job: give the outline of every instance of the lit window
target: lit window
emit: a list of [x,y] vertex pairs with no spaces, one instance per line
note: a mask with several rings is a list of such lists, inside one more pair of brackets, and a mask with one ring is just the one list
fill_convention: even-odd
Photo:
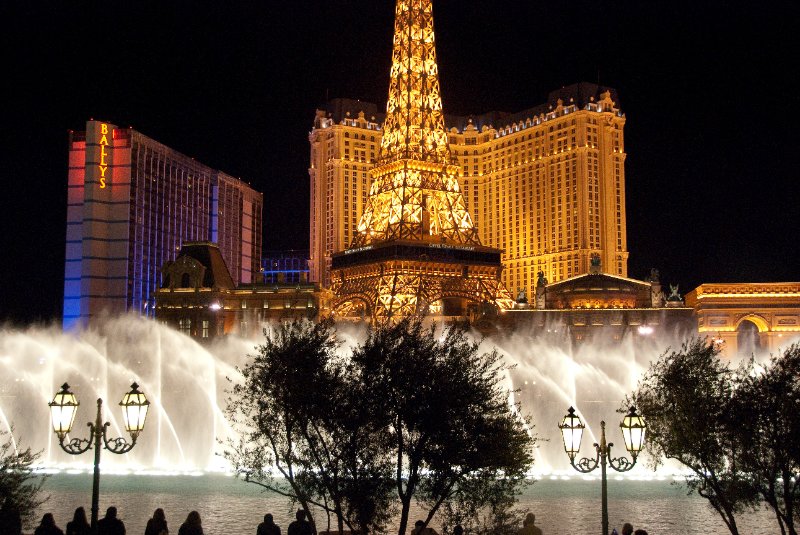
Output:
[[186,335],[191,335],[191,319],[187,318],[181,318],[179,321],[179,331]]

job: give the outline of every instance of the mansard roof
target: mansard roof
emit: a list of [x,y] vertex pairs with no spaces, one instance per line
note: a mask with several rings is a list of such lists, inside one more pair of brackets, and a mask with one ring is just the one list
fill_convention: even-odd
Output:
[[197,274],[203,278],[198,287],[224,289],[234,289],[235,285],[217,244],[203,241],[205,242],[185,242],[182,246],[177,258],[174,262],[167,262],[162,269],[163,278],[162,287],[180,287],[181,280],[171,281],[171,278],[190,271],[192,275]]

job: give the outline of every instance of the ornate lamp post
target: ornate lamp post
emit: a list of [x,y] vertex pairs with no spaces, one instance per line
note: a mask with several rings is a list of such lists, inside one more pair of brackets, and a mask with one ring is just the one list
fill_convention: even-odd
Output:
[[564,447],[573,468],[582,473],[588,473],[596,469],[599,465],[601,469],[602,493],[602,525],[603,535],[608,535],[607,473],[607,466],[611,466],[615,471],[624,472],[632,469],[643,446],[646,426],[643,418],[637,414],[632,406],[629,412],[623,419],[620,426],[626,448],[632,457],[632,461],[624,457],[611,458],[611,449],[614,443],[607,443],[605,433],[605,422],[601,420],[601,438],[599,444],[595,443],[596,455],[595,459],[582,458],[576,463],[575,459],[579,451],[583,432],[585,427],[579,416],[575,414],[575,409],[570,407],[567,414],[559,425],[563,437]]
[[102,399],[97,399],[97,410],[95,422],[87,424],[90,430],[90,439],[66,438],[72,428],[79,403],[75,396],[69,389],[69,385],[65,383],[49,404],[53,428],[59,439],[59,444],[64,451],[73,455],[79,455],[94,447],[94,465],[91,516],[91,525],[93,533],[97,533],[99,499],[100,455],[103,447],[113,453],[122,454],[129,452],[135,445],[139,434],[143,429],[150,402],[146,398],[138,389],[138,385],[134,382],[131,386],[131,391],[127,393],[119,404],[122,410],[125,427],[131,438],[130,444],[122,437],[109,439],[107,435],[107,427],[111,424],[102,422]]

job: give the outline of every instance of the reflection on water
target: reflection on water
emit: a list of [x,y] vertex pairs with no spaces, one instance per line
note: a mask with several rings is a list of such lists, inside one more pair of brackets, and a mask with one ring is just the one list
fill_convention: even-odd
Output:
[[[287,500],[277,495],[263,492],[257,487],[234,478],[217,475],[193,476],[110,476],[101,478],[101,517],[107,506],[116,505],[130,535],[143,533],[146,521],[158,506],[165,510],[172,534],[176,532],[190,510],[200,511],[206,535],[252,534],[265,513],[271,512],[284,532],[294,514]],[[654,535],[723,535],[728,533],[723,523],[702,498],[686,495],[684,490],[671,484],[671,478],[658,481],[609,480],[609,510],[611,525],[620,529],[623,522],[630,522]],[[526,490],[520,501],[520,507],[528,508],[537,515],[537,521],[546,535],[596,533],[600,531],[600,482],[574,478],[567,481],[560,479],[538,481]],[[83,506],[89,511],[91,492],[91,474],[56,474],[47,481],[46,490],[52,497],[40,512],[54,512],[57,524],[63,528],[77,506]],[[758,511],[741,517],[740,532],[754,535],[774,533],[775,521],[768,511]],[[421,517],[421,511],[412,509],[411,519]],[[324,517],[318,516],[316,521],[324,524]]]

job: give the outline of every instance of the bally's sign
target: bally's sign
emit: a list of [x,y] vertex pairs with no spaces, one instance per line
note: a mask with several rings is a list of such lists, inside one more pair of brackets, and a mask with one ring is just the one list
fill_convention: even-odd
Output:
[[109,131],[108,124],[104,123],[100,123],[100,139],[99,143],[100,149],[100,160],[98,165],[100,173],[99,181],[101,190],[107,188],[107,176],[108,164],[106,159],[109,155],[107,151],[109,143],[108,141]]

